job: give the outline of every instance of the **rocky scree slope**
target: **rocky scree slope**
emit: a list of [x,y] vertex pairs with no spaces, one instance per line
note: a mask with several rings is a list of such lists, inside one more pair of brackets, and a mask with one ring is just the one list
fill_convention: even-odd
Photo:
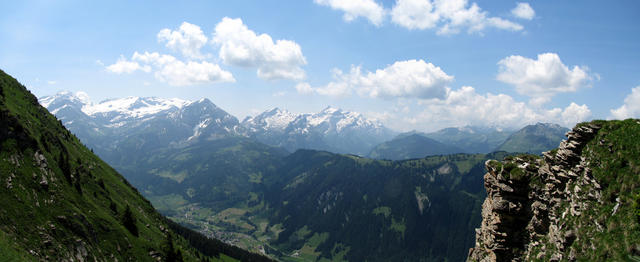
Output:
[[630,119],[623,121],[598,121],[580,124],[567,134],[567,140],[563,141],[557,149],[543,153],[543,157],[524,155],[506,158],[502,162],[491,160],[485,163],[488,173],[484,175],[487,198],[483,204],[481,228],[476,229],[476,244],[469,252],[468,261],[593,261],[638,259],[640,254],[640,143],[635,136],[640,133],[640,121]]

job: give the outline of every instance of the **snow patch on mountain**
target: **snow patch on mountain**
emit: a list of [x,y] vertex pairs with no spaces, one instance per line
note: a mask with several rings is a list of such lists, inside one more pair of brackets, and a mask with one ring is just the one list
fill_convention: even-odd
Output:
[[373,145],[391,138],[393,132],[382,125],[379,121],[366,118],[361,113],[347,111],[332,107],[328,107],[317,113],[295,114],[276,108],[264,112],[254,117],[248,117],[241,123],[249,130],[249,135],[266,144],[283,147],[291,151],[302,148],[326,150],[343,153],[356,153],[363,154]]
[[[210,118],[206,118],[197,125],[194,128],[194,134],[187,139],[187,141],[189,141],[200,136],[202,132],[202,130],[206,128],[210,124],[212,119]],[[218,123],[221,121],[218,119],[216,119],[216,122]]]
[[82,107],[82,111],[88,115],[92,116],[98,114],[104,114],[116,112],[124,116],[136,118],[141,118],[171,109],[179,109],[191,102],[189,101],[175,98],[169,99],[165,99],[152,97],[148,98],[132,97],[125,98],[106,100],[96,104],[87,104]]
[[286,110],[282,110],[276,107],[270,110],[268,110],[254,117],[248,117],[243,120],[242,124],[246,127],[253,132],[257,132],[260,130],[267,131],[265,130],[278,131],[284,131],[285,128],[299,116],[290,112]]

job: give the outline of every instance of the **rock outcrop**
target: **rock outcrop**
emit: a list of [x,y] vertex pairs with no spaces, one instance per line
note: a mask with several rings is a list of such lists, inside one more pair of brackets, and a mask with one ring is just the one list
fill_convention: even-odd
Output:
[[570,245],[580,236],[575,233],[575,225],[566,225],[567,217],[581,217],[585,210],[601,201],[601,187],[593,177],[589,164],[589,159],[582,156],[582,151],[598,132],[601,126],[594,124],[585,124],[577,127],[567,133],[567,139],[561,143],[558,149],[543,153],[543,157],[525,155],[507,158],[502,162],[490,160],[485,163],[488,173],[484,175],[487,197],[482,207],[482,226],[476,230],[476,246],[470,249],[468,260],[473,261],[520,261],[543,260],[551,261],[568,260],[575,260],[577,251]]

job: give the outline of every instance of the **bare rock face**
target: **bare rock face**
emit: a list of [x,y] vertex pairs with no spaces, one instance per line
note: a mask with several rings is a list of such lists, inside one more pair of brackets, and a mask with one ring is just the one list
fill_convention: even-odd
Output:
[[586,159],[580,156],[584,147],[595,135],[600,127],[592,124],[577,127],[567,133],[567,139],[561,143],[558,149],[543,153],[543,158],[524,155],[506,159],[502,162],[490,160],[485,163],[488,173],[484,175],[487,197],[482,207],[482,226],[476,230],[476,246],[469,250],[468,261],[528,261],[536,259],[552,261],[575,260],[576,250],[572,250],[570,246],[578,237],[573,229],[564,225],[564,219],[569,216],[578,217],[592,205],[597,204],[601,196],[600,187],[592,176]]

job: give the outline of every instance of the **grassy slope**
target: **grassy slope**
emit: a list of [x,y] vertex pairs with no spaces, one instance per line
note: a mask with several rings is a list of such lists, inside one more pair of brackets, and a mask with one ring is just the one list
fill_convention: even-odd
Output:
[[459,153],[463,152],[463,150],[454,146],[444,144],[430,138],[417,134],[413,134],[407,136],[397,137],[390,141],[388,141],[378,145],[369,153],[369,157],[378,159],[401,160],[406,159],[421,158],[426,156]]
[[[12,259],[23,260],[35,257],[48,260],[56,260],[85,255],[103,260],[136,261],[152,261],[151,253],[164,254],[163,246],[167,238],[163,232],[167,227],[162,218],[153,208],[125,179],[86,148],[50,114],[38,104],[37,100],[24,86],[0,70],[0,150],[0,232],[0,260]],[[127,204],[131,208],[139,232],[137,237],[124,227],[121,221],[123,212]],[[188,246],[184,239],[174,237],[175,246],[181,250],[186,260],[195,260],[197,252]],[[45,157],[42,162],[39,156]]]
[[[636,260],[640,254],[640,141],[637,136],[640,132],[640,121],[632,119],[622,121],[595,121],[602,127],[595,138],[590,141],[582,154],[590,161],[594,176],[602,187],[602,203],[594,209],[586,211],[586,215],[576,219],[567,218],[567,224],[577,228],[579,237],[572,246],[581,251],[579,257],[580,261],[603,261],[607,260],[622,261],[635,256]],[[618,210],[614,213],[614,207],[619,203]],[[597,224],[602,225],[605,229],[599,230]]]
[[516,132],[510,136],[499,146],[494,150],[498,151],[515,152],[536,154],[556,148],[560,141],[564,139],[565,133],[570,130],[561,128],[559,129],[551,128],[541,125],[530,125]]
[[[281,222],[282,231],[272,245],[287,254],[299,254],[297,259],[287,258],[286,261],[308,261],[318,258],[334,261],[345,259],[352,261],[435,261],[447,259],[464,259],[464,252],[456,254],[456,250],[465,250],[473,244],[473,228],[479,224],[480,204],[484,196],[481,188],[483,171],[482,164],[489,157],[481,154],[472,155],[460,154],[403,161],[381,161],[346,155],[339,155],[315,151],[300,151],[288,157],[286,166],[281,168],[280,179],[271,188],[275,190],[264,197],[276,214],[269,220]],[[417,195],[423,195],[423,210],[418,209]]]

